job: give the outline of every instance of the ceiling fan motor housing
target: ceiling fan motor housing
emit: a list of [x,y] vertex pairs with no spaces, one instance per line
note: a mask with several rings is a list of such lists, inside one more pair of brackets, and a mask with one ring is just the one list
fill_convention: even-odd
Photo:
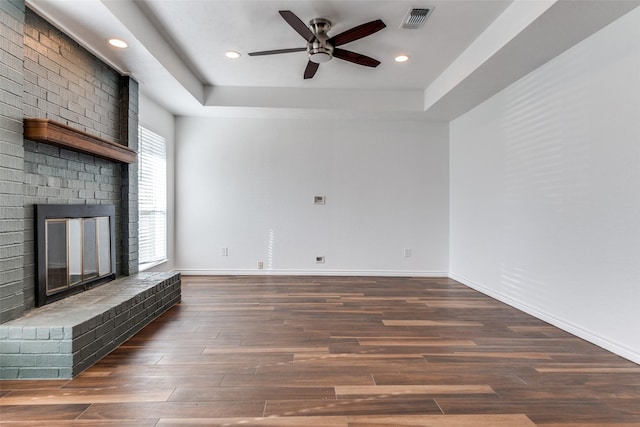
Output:
[[334,47],[327,42],[328,38],[327,33],[331,27],[332,23],[328,20],[323,18],[315,18],[310,21],[309,25],[313,30],[316,37],[313,41],[308,43],[307,48],[309,60],[318,64],[327,62],[332,59]]

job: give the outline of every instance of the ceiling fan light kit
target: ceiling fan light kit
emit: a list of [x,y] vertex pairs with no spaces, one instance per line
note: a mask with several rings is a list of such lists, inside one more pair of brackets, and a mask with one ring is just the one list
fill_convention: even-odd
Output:
[[331,27],[331,23],[329,20],[322,18],[315,18],[310,21],[309,25],[313,30],[316,38],[311,42],[309,42],[307,48],[309,60],[318,64],[324,63],[329,61],[332,59],[334,50],[332,45],[326,42],[329,38],[326,33]]
[[307,50],[308,62],[303,75],[305,80],[313,77],[321,64],[329,61],[334,57],[360,65],[371,67],[378,67],[380,61],[358,53],[338,48],[337,47],[368,36],[386,27],[383,21],[379,19],[354,27],[330,38],[327,33],[331,29],[332,23],[324,18],[315,18],[309,21],[309,26],[305,25],[291,10],[281,10],[280,14],[287,23],[307,41],[307,48],[293,48],[254,52],[247,54],[251,56],[259,56],[303,51]]

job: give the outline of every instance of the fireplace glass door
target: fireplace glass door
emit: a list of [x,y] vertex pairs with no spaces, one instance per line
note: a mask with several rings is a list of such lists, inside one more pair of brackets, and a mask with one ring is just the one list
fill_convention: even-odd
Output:
[[110,231],[109,217],[91,217],[87,218],[46,219],[46,294],[50,295],[64,290],[92,279],[112,274]]
[[47,294],[66,289],[68,286],[68,282],[67,243],[67,226],[68,222],[65,220],[47,220],[46,234],[47,246]]
[[98,274],[97,269],[97,253],[99,249],[97,244],[96,227],[96,218],[88,218],[83,220],[83,278],[86,279],[97,277]]
[[69,276],[68,285],[71,286],[82,281],[82,254],[81,250],[82,246],[82,219],[68,219],[68,252]]
[[116,278],[116,230],[117,224],[114,205],[76,205],[36,204],[35,209],[36,270],[36,305],[39,307],[77,293],[108,282]]
[[111,269],[112,265],[111,258],[111,252],[106,250],[105,243],[110,241],[110,228],[109,217],[96,217],[97,231],[96,235],[102,249],[97,251],[97,256],[98,276],[101,277],[114,272]]

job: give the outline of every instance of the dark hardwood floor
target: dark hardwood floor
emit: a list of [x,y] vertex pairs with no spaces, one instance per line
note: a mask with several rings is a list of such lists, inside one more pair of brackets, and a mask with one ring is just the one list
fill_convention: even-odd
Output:
[[416,278],[267,277],[183,277],[183,301],[112,353],[72,381],[0,381],[0,417],[3,426],[307,426],[373,426],[512,427],[536,426],[553,427],[640,426],[640,366],[635,364],[448,279]]

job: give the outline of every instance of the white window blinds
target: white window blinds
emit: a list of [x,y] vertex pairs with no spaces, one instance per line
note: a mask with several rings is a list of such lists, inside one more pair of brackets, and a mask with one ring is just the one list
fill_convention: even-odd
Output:
[[138,223],[139,231],[139,265],[162,261],[166,258],[167,202],[166,163],[166,142],[163,137],[139,126],[139,147],[138,160],[139,164],[138,183],[139,219]]

